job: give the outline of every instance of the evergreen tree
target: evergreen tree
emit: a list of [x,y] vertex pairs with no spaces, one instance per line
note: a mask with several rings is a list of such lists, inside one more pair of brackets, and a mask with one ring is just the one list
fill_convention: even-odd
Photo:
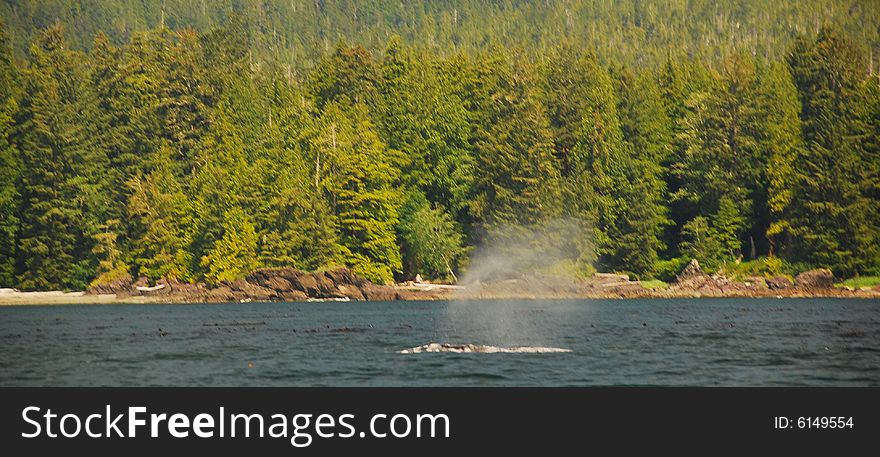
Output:
[[208,284],[217,284],[223,281],[232,281],[243,277],[256,269],[259,265],[256,261],[258,240],[254,226],[250,223],[246,214],[240,208],[232,208],[223,214],[222,236],[215,242],[210,250],[200,261],[200,265],[204,270],[204,278]]
[[681,253],[688,258],[696,259],[700,262],[701,266],[711,272],[717,269],[724,262],[725,249],[720,239],[717,231],[709,222],[708,218],[700,215],[683,225],[682,234],[684,239],[681,244]]
[[163,86],[157,101],[157,112],[163,123],[162,129],[166,140],[182,155],[176,160],[184,166],[181,172],[189,173],[193,170],[196,153],[200,139],[208,129],[209,111],[214,103],[214,88],[210,86],[203,62],[205,58],[202,46],[196,33],[190,28],[177,33],[168,55],[167,70],[167,83]]
[[[678,18],[651,31],[652,40],[637,56],[614,26],[592,21],[581,33],[569,27],[563,46],[546,31],[534,30],[534,41],[488,23],[477,41],[461,27],[476,3],[460,1],[462,17],[431,5],[443,27],[430,44],[407,29],[429,11],[413,11],[399,37],[358,27],[338,32],[362,44],[330,46],[329,40],[275,35],[282,6],[254,15],[255,6],[242,4],[208,35],[195,31],[215,24],[206,15],[190,30],[182,16],[150,27],[92,29],[88,55],[72,50],[86,41],[78,15],[72,48],[56,25],[36,36],[26,59],[15,59],[0,23],[0,284],[30,289],[81,288],[134,275],[215,283],[239,278],[260,266],[314,270],[343,265],[380,283],[421,274],[446,279],[466,270],[468,252],[486,246],[507,249],[532,271],[586,275],[596,268],[648,277],[686,257],[698,258],[711,271],[743,256],[777,255],[797,265],[831,267],[838,276],[880,272],[880,84],[862,52],[874,29],[848,37],[846,32],[826,27],[815,37],[798,39],[786,61],[751,38],[704,31],[689,45],[656,47]],[[524,3],[508,10],[532,12],[538,25],[559,7]],[[651,22],[658,12],[639,4],[632,8],[636,22]],[[352,11],[372,17],[397,8],[359,6]],[[578,8],[570,21],[597,14],[594,8]],[[479,6],[491,20],[509,9]],[[14,41],[26,35],[20,21],[10,25]],[[598,9],[615,15],[625,5]],[[40,5],[17,14],[48,10]],[[326,21],[361,22],[327,16]]]
[[147,175],[134,177],[129,184],[131,196],[128,201],[127,211],[135,228],[132,233],[137,234],[133,244],[133,262],[139,274],[153,280],[164,278],[185,281],[196,279],[192,266],[194,261],[190,246],[194,239],[196,227],[193,204],[184,192],[183,186],[175,175],[172,160],[174,154],[169,146],[165,145],[156,152],[155,166]]
[[725,196],[720,199],[717,212],[712,219],[712,225],[717,235],[717,239],[724,254],[724,258],[736,260],[741,257],[742,246],[741,235],[745,220],[740,209],[730,197]]
[[[726,200],[751,221],[756,221],[755,210],[764,206],[766,199],[766,179],[765,174],[766,152],[762,147],[760,135],[761,123],[757,106],[756,67],[752,61],[742,57],[734,57],[727,61],[718,82],[710,91],[694,93],[687,102],[688,109],[683,120],[682,138],[686,149],[675,169],[681,186],[674,196],[695,208],[695,213],[706,216],[719,213],[722,201]],[[725,248],[743,245],[732,240],[746,238],[746,226],[734,224],[741,232],[723,234],[731,239],[725,241]],[[767,227],[763,226],[750,236],[764,236]]]
[[461,218],[466,210],[469,189],[472,183],[474,162],[470,149],[470,119],[465,103],[440,73],[437,62],[432,61],[430,55],[412,55],[410,50],[403,48],[398,38],[391,38],[382,63],[380,131],[389,148],[400,151],[402,160],[400,166],[407,185],[419,189],[431,202],[448,207],[453,214]]
[[[870,78],[865,84],[866,95],[868,102],[867,110],[870,133],[864,145],[866,154],[863,163],[865,168],[861,185],[863,194],[874,204],[869,205],[868,216],[873,228],[880,228],[880,79],[876,80]],[[875,252],[873,261],[869,258],[866,272],[880,275],[880,252]],[[877,236],[876,232],[870,235]]]
[[366,105],[358,103],[346,109],[336,103],[325,106],[320,123],[322,143],[316,144],[314,154],[320,153],[324,158],[320,167],[319,185],[328,197],[339,233],[343,261],[356,273],[381,283],[392,282],[395,273],[401,273],[401,257],[396,241],[395,227],[398,223],[398,206],[402,196],[396,186],[399,181],[399,171],[395,166],[392,155],[381,141],[369,116]]
[[5,101],[15,96],[19,89],[19,74],[14,60],[9,38],[5,24],[0,17],[0,100]]
[[800,106],[797,90],[786,65],[782,63],[775,63],[766,68],[761,77],[757,99],[764,102],[761,107],[761,127],[759,134],[767,159],[765,165],[767,180],[767,197],[766,202],[767,224],[766,235],[770,244],[769,255],[788,256],[787,249],[790,242],[790,223],[789,218],[790,206],[795,196],[795,181],[794,166],[803,146],[803,139],[801,135]]
[[[98,65],[96,75],[102,78],[95,83],[102,111],[108,122],[102,132],[106,137],[104,146],[117,176],[117,182],[124,183],[144,170],[152,159],[151,154],[160,148],[162,125],[158,110],[161,92],[167,85],[167,51],[169,47],[167,30],[152,31],[134,34],[125,48],[118,54],[98,37],[95,48]],[[127,189],[124,185],[117,189]]]
[[464,255],[463,238],[451,217],[440,207],[433,207],[424,195],[418,192],[413,192],[401,210],[400,235],[404,252],[404,270],[410,278],[421,273],[434,278],[457,279],[454,271]]
[[18,209],[20,202],[19,190],[16,185],[20,180],[21,165],[18,151],[10,141],[10,137],[14,126],[14,117],[18,108],[14,99],[9,98],[0,111],[0,285],[7,287],[15,284],[15,270],[16,238],[19,224]]
[[95,148],[87,131],[90,98],[84,80],[83,55],[68,50],[60,26],[56,25],[45,30],[31,46],[31,65],[26,74],[26,88],[18,120],[20,135],[17,146],[22,160],[22,201],[20,242],[18,252],[21,267],[20,286],[26,289],[84,288],[94,273],[95,261],[91,253],[92,235],[105,215],[108,202],[103,173],[107,166],[106,157],[100,148]]
[[192,197],[198,228],[190,248],[192,259],[197,262],[191,270],[206,273],[205,265],[200,259],[207,257],[221,239],[225,230],[226,215],[242,209],[246,215],[254,214],[258,209],[260,200],[259,181],[254,179],[252,175],[254,169],[248,156],[256,153],[253,146],[246,143],[245,127],[236,122],[233,105],[236,101],[223,98],[219,103],[217,108],[213,111],[209,130],[202,138],[197,153],[194,172],[189,185],[189,193]]
[[96,269],[96,277],[89,286],[91,286],[110,283],[119,280],[131,279],[129,265],[125,263],[122,252],[118,245],[118,239],[120,231],[118,227],[120,220],[111,219],[107,223],[99,226],[99,232],[93,235],[94,243],[92,251],[98,261]]
[[670,119],[673,140],[671,153],[662,165],[666,171],[664,176],[669,197],[667,206],[669,217],[672,223],[667,226],[664,235],[665,244],[670,247],[669,254],[675,256],[681,241],[683,225],[699,214],[693,204],[686,199],[674,198],[681,190],[684,185],[679,170],[684,167],[685,155],[688,145],[689,130],[694,131],[687,126],[692,123],[688,119],[696,100],[704,96],[699,94],[711,92],[714,81],[700,64],[688,60],[683,56],[674,56],[670,53],[662,67],[658,69],[655,76],[661,93],[663,106]]
[[21,165],[18,151],[13,143],[12,138],[18,106],[15,95],[18,84],[18,73],[12,57],[12,52],[4,23],[0,18],[0,287],[9,287],[15,284],[15,271],[16,243],[19,221],[20,190],[18,186],[21,170]]
[[633,184],[624,195],[627,210],[616,225],[619,229],[609,237],[615,241],[615,253],[610,257],[614,262],[612,269],[631,271],[638,274],[650,274],[665,247],[662,237],[664,227],[669,224],[666,214],[666,165],[672,152],[672,125],[663,103],[659,87],[648,72],[637,77],[625,68],[615,72],[615,88],[618,95],[618,110],[623,135],[631,150],[629,177]]
[[856,46],[833,29],[824,28],[814,43],[800,41],[788,60],[799,92],[802,110],[803,132],[806,145],[794,163],[796,177],[795,196],[791,204],[790,228],[794,248],[789,251],[792,259],[831,268],[837,275],[845,276],[874,269],[878,256],[880,227],[875,215],[877,202],[865,189],[865,171],[876,167],[865,145],[869,134],[862,83],[863,55]]
[[321,61],[315,70],[310,74],[309,83],[311,93],[315,95],[317,109],[323,109],[325,105],[334,102],[344,105],[363,103],[374,109],[379,99],[379,92],[380,70],[369,51],[360,46],[348,47],[343,43],[339,43],[334,53]]
[[530,226],[561,215],[560,194],[560,177],[553,151],[552,136],[546,111],[538,98],[538,94],[528,84],[530,68],[505,60],[483,61],[484,68],[480,69],[482,80],[478,89],[484,92],[474,95],[484,97],[480,123],[475,138],[476,170],[474,188],[475,199],[469,207],[473,215],[487,231],[506,226]]
[[340,249],[334,219],[318,183],[320,172],[320,154],[316,154],[317,162],[310,162],[308,157],[310,136],[315,128],[311,115],[311,108],[289,83],[277,77],[272,86],[270,122],[264,127],[265,155],[256,161],[255,169],[260,170],[262,203],[258,210],[256,220],[259,226],[261,261],[264,265],[276,267],[289,266],[310,270],[328,267],[340,263]]

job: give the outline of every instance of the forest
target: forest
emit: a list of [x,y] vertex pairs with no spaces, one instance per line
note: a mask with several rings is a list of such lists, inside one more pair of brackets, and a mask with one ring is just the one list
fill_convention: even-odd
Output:
[[240,278],[259,268],[288,266],[310,271],[343,266],[380,284],[422,277],[455,281],[485,245],[554,252],[552,265],[536,260],[533,269],[583,277],[597,271],[629,273],[633,278],[669,280],[694,258],[709,271],[790,274],[816,267],[830,268],[839,279],[880,274],[880,72],[876,69],[880,12],[875,2],[763,2],[531,1],[483,2],[277,2],[77,1],[0,2],[0,286],[32,290],[77,290],[131,276],[213,284]]

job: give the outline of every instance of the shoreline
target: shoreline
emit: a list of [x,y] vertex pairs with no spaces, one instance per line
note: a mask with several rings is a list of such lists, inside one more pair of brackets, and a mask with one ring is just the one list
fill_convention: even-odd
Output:
[[465,285],[449,285],[408,281],[394,285],[378,285],[343,268],[332,270],[309,272],[289,268],[261,269],[237,281],[227,281],[211,286],[201,283],[185,283],[163,279],[150,286],[145,277],[133,282],[130,278],[80,291],[21,292],[13,289],[0,289],[0,306],[103,304],[249,303],[254,302],[346,302],[393,301],[564,300],[743,298],[826,298],[880,299],[880,286],[858,288],[836,286],[833,274],[828,270],[816,269],[801,273],[793,280],[780,276],[770,278],[758,277],[734,280],[721,275],[708,275],[703,272],[695,260],[672,283],[662,288],[652,288],[623,274],[596,273],[587,280],[548,275],[525,275],[515,278],[473,281]]
[[171,294],[163,296],[120,296],[116,294],[90,294],[83,292],[63,292],[59,291],[37,292],[10,292],[0,293],[0,307],[39,306],[148,304],[197,304],[304,303],[356,302],[367,303],[371,301],[485,301],[508,300],[582,300],[699,299],[703,300],[736,298],[753,299],[842,299],[864,300],[880,299],[880,291],[862,289],[852,290],[839,288],[809,291],[790,290],[783,293],[744,293],[736,291],[705,294],[695,291],[659,289],[647,289],[625,293],[554,293],[542,294],[493,291],[456,291],[457,293],[425,293],[410,287],[388,286],[398,292],[396,297],[385,300],[343,300],[332,298],[282,299],[193,300]]

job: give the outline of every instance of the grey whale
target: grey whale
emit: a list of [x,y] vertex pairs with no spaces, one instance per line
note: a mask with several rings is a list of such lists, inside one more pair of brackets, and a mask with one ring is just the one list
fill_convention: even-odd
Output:
[[573,352],[569,349],[558,348],[552,347],[531,347],[527,346],[515,347],[501,347],[486,345],[466,344],[434,343],[429,343],[400,351],[398,352],[402,354],[425,353],[438,353],[442,352],[455,353],[564,353]]

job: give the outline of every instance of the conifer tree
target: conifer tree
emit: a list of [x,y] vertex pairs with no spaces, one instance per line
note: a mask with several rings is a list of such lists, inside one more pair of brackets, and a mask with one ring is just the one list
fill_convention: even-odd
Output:
[[200,140],[207,130],[210,116],[209,110],[215,102],[214,88],[209,85],[209,78],[205,75],[207,68],[203,63],[205,56],[198,36],[192,29],[186,29],[177,33],[168,56],[166,83],[162,88],[157,101],[157,113],[162,120],[164,137],[181,156],[175,160],[183,166],[181,173],[191,173],[194,167],[196,152]]
[[615,72],[615,88],[618,95],[618,110],[623,136],[631,149],[629,174],[632,185],[624,195],[627,210],[616,225],[618,229],[609,237],[615,241],[615,254],[609,257],[614,263],[610,266],[618,270],[629,271],[642,275],[651,273],[661,253],[665,248],[662,236],[665,226],[669,224],[665,202],[667,195],[665,176],[667,172],[665,166],[672,152],[672,125],[663,103],[659,87],[648,72],[636,77],[628,69],[621,69]]
[[255,169],[260,170],[262,202],[255,217],[259,227],[261,264],[274,267],[291,266],[307,270],[313,270],[340,264],[340,249],[334,220],[318,181],[320,174],[320,154],[315,155],[316,163],[309,160],[310,135],[316,134],[310,106],[297,89],[279,77],[272,82],[270,122],[263,128],[265,156],[256,160]]
[[412,192],[401,210],[400,235],[404,252],[404,271],[411,277],[420,274],[430,277],[457,280],[455,272],[465,252],[462,235],[449,215],[440,207],[433,207],[424,195],[419,192]]
[[794,163],[796,178],[795,196],[791,204],[791,230],[794,248],[790,251],[791,259],[831,268],[838,275],[845,276],[872,270],[878,257],[880,227],[875,216],[877,203],[865,189],[865,171],[875,167],[865,143],[869,135],[862,82],[863,54],[853,43],[831,28],[824,28],[814,43],[800,41],[788,59],[800,95],[805,147]]
[[0,110],[0,285],[9,286],[15,284],[15,269],[16,239],[18,231],[19,220],[18,213],[20,201],[20,196],[17,184],[20,178],[21,166],[18,151],[10,140],[14,125],[14,118],[18,108],[14,99],[9,98]]
[[397,186],[399,179],[399,172],[393,160],[393,156],[379,139],[365,104],[359,103],[346,108],[335,103],[325,106],[320,121],[321,137],[324,141],[317,145],[316,155],[319,150],[323,157],[319,185],[327,195],[338,229],[343,261],[356,273],[381,283],[392,282],[395,274],[401,272],[402,262],[396,239],[396,228],[399,216],[398,212],[401,196]]
[[223,214],[222,235],[213,245],[206,255],[201,258],[200,265],[204,270],[205,281],[213,285],[217,284],[223,281],[233,281],[241,278],[256,269],[259,265],[256,261],[258,240],[254,226],[250,222],[246,214],[239,208],[232,208]]
[[360,46],[349,47],[344,43],[340,42],[333,54],[322,60],[314,71],[310,74],[309,83],[310,89],[316,99],[316,105],[317,109],[323,109],[326,104],[336,102],[342,105],[363,103],[374,109],[379,100],[378,89],[380,78],[380,70],[369,51]]
[[156,158],[154,168],[144,176],[137,176],[129,182],[131,196],[128,201],[127,212],[133,226],[133,261],[139,275],[145,276],[152,280],[163,278],[185,281],[196,279],[193,269],[194,259],[190,248],[194,239],[196,226],[193,204],[184,191],[183,186],[175,175],[172,160],[174,154],[168,145],[164,145],[155,154]]
[[382,78],[380,82],[381,106],[379,119],[380,132],[388,147],[399,152],[401,170],[405,185],[423,194],[432,204],[446,207],[454,217],[461,220],[466,218],[466,208],[473,179],[474,162],[469,143],[471,130],[469,115],[465,104],[455,89],[441,74],[440,63],[427,53],[415,54],[413,50],[404,47],[396,37],[390,41],[382,62]]
[[476,158],[475,198],[469,207],[473,215],[488,232],[505,225],[522,226],[533,225],[561,215],[559,170],[553,152],[553,145],[548,116],[535,91],[527,82],[531,76],[527,67],[504,59],[483,62],[481,92],[474,95],[485,97],[474,147]]
[[26,289],[84,288],[94,274],[94,259],[91,254],[92,235],[105,215],[108,202],[104,172],[107,166],[106,157],[101,149],[94,146],[89,135],[87,114],[94,112],[88,105],[91,100],[85,81],[82,54],[67,49],[61,27],[57,25],[44,30],[31,47],[31,65],[26,74],[26,88],[18,120],[21,132],[17,145],[22,161],[22,205],[18,255],[21,263],[20,286]]
[[784,63],[774,63],[767,67],[760,78],[759,92],[756,96],[759,101],[765,101],[761,106],[761,128],[759,132],[763,148],[766,152],[765,172],[767,179],[766,199],[768,251],[769,255],[788,256],[787,249],[790,242],[790,206],[795,196],[795,163],[804,145],[801,134],[800,107],[797,90],[787,67]]
[[0,287],[10,287],[16,283],[15,276],[16,239],[19,225],[20,190],[18,186],[21,170],[21,166],[19,154],[12,140],[18,106],[16,99],[18,82],[18,73],[12,57],[12,52],[4,23],[0,18]]

